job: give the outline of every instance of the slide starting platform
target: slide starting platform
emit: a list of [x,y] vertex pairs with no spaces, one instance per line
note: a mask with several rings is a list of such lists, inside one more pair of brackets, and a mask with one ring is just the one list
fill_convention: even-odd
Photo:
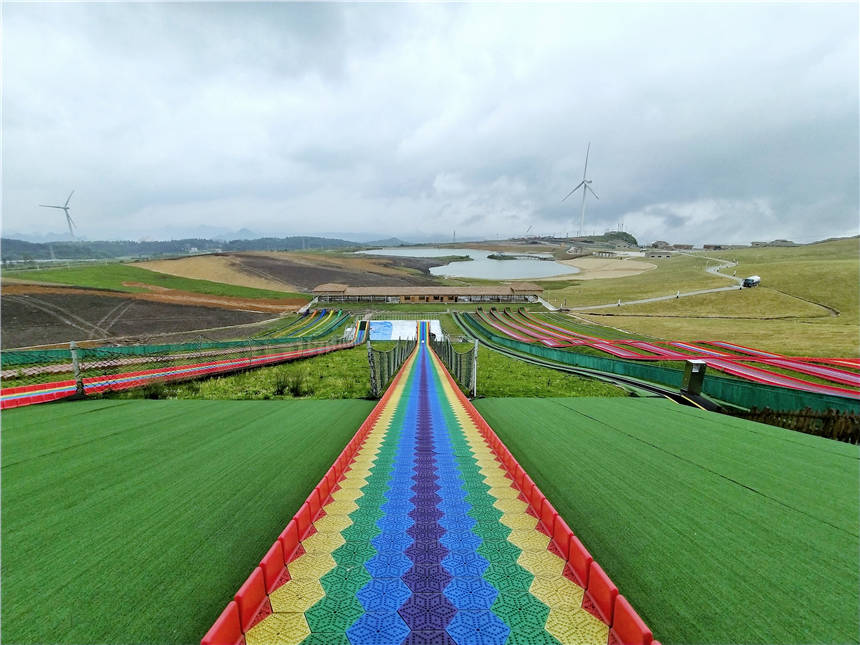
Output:
[[[370,323],[370,341],[416,340],[418,329],[417,321],[413,320],[372,320]],[[438,320],[430,320],[426,321],[422,321],[428,328],[429,333],[435,336],[437,340],[441,340],[443,336],[441,325]]]
[[456,385],[426,341],[430,325],[411,321],[421,340],[371,415],[203,639],[203,645],[227,643],[331,645],[444,644],[481,645],[510,644],[623,643],[651,645],[653,636],[630,605]]

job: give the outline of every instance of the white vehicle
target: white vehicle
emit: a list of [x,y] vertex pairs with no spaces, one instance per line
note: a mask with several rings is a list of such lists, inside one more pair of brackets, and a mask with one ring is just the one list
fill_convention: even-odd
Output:
[[743,280],[742,287],[754,287],[760,285],[761,278],[757,275],[753,275],[748,277]]

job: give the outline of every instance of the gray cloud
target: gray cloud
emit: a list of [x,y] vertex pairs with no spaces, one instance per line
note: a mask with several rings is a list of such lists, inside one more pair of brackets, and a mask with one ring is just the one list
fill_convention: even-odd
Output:
[[599,232],[621,221],[636,237],[702,243],[790,237],[803,241],[857,232],[858,196],[858,8],[853,4],[626,5],[612,4],[468,5],[213,4],[21,4],[7,4],[4,13],[3,230],[20,232],[61,231],[62,225],[36,203],[61,199],[75,187],[74,212],[86,237],[162,237],[179,227],[212,226],[282,235],[333,231],[448,236],[456,227],[458,237],[520,234],[530,225],[544,234],[576,230],[579,199],[560,200],[581,178],[585,144],[591,140],[590,175],[601,200],[589,200],[585,229]]

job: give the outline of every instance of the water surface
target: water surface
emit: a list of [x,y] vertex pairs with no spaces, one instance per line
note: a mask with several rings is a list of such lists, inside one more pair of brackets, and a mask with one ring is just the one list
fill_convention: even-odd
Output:
[[[473,259],[469,261],[458,261],[431,268],[430,273],[435,276],[454,277],[499,280],[529,278],[544,278],[578,273],[580,269],[554,261],[542,260],[537,257],[525,257],[519,256],[515,259],[499,260],[487,257],[498,252],[477,249],[461,248],[416,247],[401,248],[387,248],[358,252],[373,255],[412,257],[440,257],[456,255],[467,255]],[[552,257],[548,254],[532,253],[528,255]]]

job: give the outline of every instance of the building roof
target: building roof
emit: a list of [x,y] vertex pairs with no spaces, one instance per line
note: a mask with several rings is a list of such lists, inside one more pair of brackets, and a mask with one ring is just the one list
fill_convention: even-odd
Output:
[[397,286],[353,287],[338,283],[327,283],[318,286],[312,291],[316,294],[324,294],[350,296],[383,296],[387,297],[406,296],[497,296],[507,296],[511,295],[541,293],[543,288],[533,283],[524,282],[505,285],[482,287],[455,287],[433,286],[426,287],[414,286]]

